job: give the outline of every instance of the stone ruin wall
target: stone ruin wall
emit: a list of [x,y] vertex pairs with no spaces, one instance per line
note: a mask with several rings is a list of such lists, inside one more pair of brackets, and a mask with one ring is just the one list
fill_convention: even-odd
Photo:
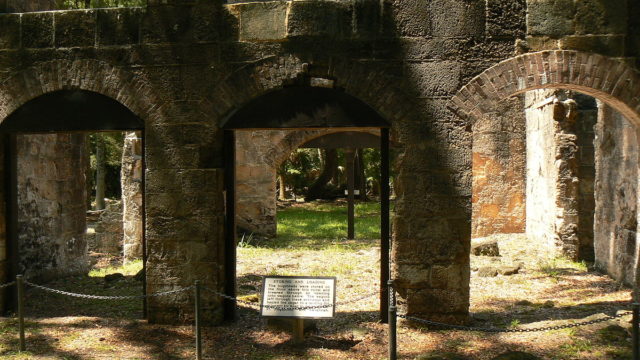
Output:
[[[368,103],[392,123],[391,135],[399,144],[396,215],[394,219],[394,275],[398,283],[400,311],[441,321],[463,322],[468,316],[469,248],[471,209],[471,136],[466,124],[446,108],[451,97],[471,78],[494,64],[513,55],[515,42],[527,32],[527,44],[518,43],[522,51],[563,48],[597,52],[614,57],[627,55],[615,45],[625,41],[627,24],[621,25],[627,3],[619,1],[530,1],[526,18],[524,1],[503,2],[474,0],[338,2],[293,1],[214,6],[208,3],[186,4],[182,2],[151,0],[148,10],[125,9],[25,14],[20,17],[5,15],[0,23],[1,79],[19,75],[3,92],[9,103],[18,105],[23,92],[36,95],[41,81],[52,83],[41,88],[62,88],[56,81],[107,93],[124,103],[147,121],[145,138],[148,257],[148,291],[161,291],[191,285],[196,278],[221,291],[224,282],[222,181],[224,169],[220,123],[231,110],[264,93],[287,84],[308,69],[312,76],[332,78],[349,93]],[[149,300],[151,321],[172,322],[189,318],[192,306],[186,296]],[[221,313],[219,301],[206,301],[204,317],[219,321]],[[602,11],[581,11],[586,5],[607,7]],[[592,28],[575,28],[584,22]],[[22,71],[35,65],[33,73]]]
[[500,104],[500,109],[488,117],[481,119],[474,124],[473,133],[473,153],[472,238],[486,237],[494,234],[525,233],[525,188],[526,184],[525,177],[526,152],[525,135],[525,117],[523,111],[523,100],[519,97]]
[[595,199],[596,204],[595,219],[595,250],[596,266],[610,275],[615,279],[630,285],[634,285],[636,278],[635,269],[637,265],[638,243],[638,175],[639,149],[637,128],[633,126],[619,114],[606,105],[600,103],[599,120],[596,130],[595,144],[597,148],[595,162],[596,166]]
[[18,213],[17,226],[20,261],[18,265],[18,271],[27,277],[44,280],[88,271],[87,243],[85,238],[86,224],[86,200],[85,175],[86,161],[85,134],[61,134],[50,135],[16,135],[17,161],[17,195]]

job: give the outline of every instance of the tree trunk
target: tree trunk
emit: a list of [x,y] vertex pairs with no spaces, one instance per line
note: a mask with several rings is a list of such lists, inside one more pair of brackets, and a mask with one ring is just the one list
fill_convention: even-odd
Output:
[[361,200],[365,201],[367,200],[366,187],[366,182],[365,167],[364,162],[363,149],[356,149],[356,160],[355,165],[356,169],[355,176],[356,181],[355,186],[359,191],[360,195],[357,197]]
[[286,185],[284,180],[284,176],[280,175],[278,175],[279,188],[279,192],[278,199],[283,201],[287,199],[286,194]]
[[103,135],[98,133],[96,136],[96,184],[95,182],[96,190],[96,194],[95,203],[96,210],[100,210],[105,208],[105,200],[104,202],[106,187],[106,183],[105,179],[106,171],[106,163],[105,144],[104,140]]
[[326,149],[324,153],[324,166],[321,173],[318,178],[309,188],[306,196],[306,200],[314,200],[326,196],[326,186],[333,177],[336,172],[338,164],[337,151],[336,149]]

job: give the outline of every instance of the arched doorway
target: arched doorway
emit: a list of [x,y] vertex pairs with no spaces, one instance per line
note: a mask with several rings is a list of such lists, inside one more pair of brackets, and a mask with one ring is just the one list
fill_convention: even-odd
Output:
[[[225,131],[225,168],[235,170],[225,172],[226,208],[225,263],[226,293],[235,297],[236,291],[236,233],[235,154],[235,131],[244,130],[275,129],[340,129],[344,130],[355,129],[380,129],[381,169],[381,216],[380,237],[381,241],[380,298],[381,317],[385,321],[388,295],[385,286],[389,276],[389,157],[389,124],[375,111],[365,103],[339,89],[322,87],[314,87],[307,85],[287,87],[270,92],[257,98],[242,106],[228,117],[222,127]],[[232,319],[235,315],[235,303],[227,301],[225,305],[225,318]]]
[[[75,89],[48,92],[23,103],[3,120],[0,126],[4,148],[5,211],[7,254],[6,270],[7,278],[12,278],[19,274],[41,278],[53,278],[87,270],[86,258],[87,246],[84,231],[86,227],[86,197],[82,193],[86,190],[84,169],[76,163],[65,164],[45,163],[49,159],[55,158],[57,152],[75,151],[70,159],[75,160],[83,156],[84,137],[88,132],[125,131],[144,131],[144,122],[128,108],[112,98],[93,91]],[[19,169],[47,166],[47,169],[31,173],[41,177],[32,181],[30,188],[45,200],[37,199],[30,202],[34,217],[46,217],[37,221],[47,224],[41,231],[51,231],[60,236],[57,241],[49,234],[28,237],[23,235],[25,228],[33,228],[25,211],[19,211],[18,198],[26,195],[18,193],[18,177]],[[22,156],[22,165],[18,165],[18,148],[23,152],[30,149],[27,137],[39,137],[42,146],[32,148],[33,156]],[[144,203],[142,198],[140,222],[141,222],[142,266],[145,267],[144,234]],[[61,137],[63,145],[46,146],[47,141],[51,140],[50,136]],[[142,189],[144,186],[144,178],[140,173]],[[48,154],[37,154],[44,150]],[[14,304],[8,302],[9,309]],[[146,286],[143,280],[143,293]],[[8,296],[9,301],[16,297]]]

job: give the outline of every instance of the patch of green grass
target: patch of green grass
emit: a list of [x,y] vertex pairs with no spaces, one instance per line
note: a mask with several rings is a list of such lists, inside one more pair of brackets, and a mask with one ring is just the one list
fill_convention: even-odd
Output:
[[365,248],[375,245],[380,237],[380,204],[376,202],[367,202],[357,203],[355,207],[355,240],[346,240],[347,230],[347,210],[346,205],[338,205],[334,203],[322,203],[313,202],[290,207],[279,211],[277,228],[278,234],[277,238],[253,245],[258,247],[300,249],[319,249],[334,248],[335,251],[354,250]]
[[584,339],[576,338],[570,343],[561,345],[558,349],[558,356],[562,359],[570,359],[579,358],[580,353],[585,352],[589,352],[593,350],[593,346],[591,341]]
[[588,272],[588,266],[585,261],[577,262],[572,260],[565,257],[557,257],[552,259],[541,261],[538,265],[538,271],[551,277],[552,278],[557,278],[561,275],[569,273],[584,272]]
[[94,269],[89,272],[89,277],[103,277],[107,275],[116,273],[120,273],[126,276],[132,276],[137,274],[143,267],[142,260],[135,260],[121,266],[115,267],[110,267],[99,269]]

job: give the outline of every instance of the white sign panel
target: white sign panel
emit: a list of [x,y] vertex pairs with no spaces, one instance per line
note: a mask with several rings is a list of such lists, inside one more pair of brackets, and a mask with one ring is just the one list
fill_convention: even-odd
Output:
[[263,278],[263,286],[261,308],[261,315],[269,317],[323,318],[333,318],[335,313],[335,277],[308,277],[268,276]]

